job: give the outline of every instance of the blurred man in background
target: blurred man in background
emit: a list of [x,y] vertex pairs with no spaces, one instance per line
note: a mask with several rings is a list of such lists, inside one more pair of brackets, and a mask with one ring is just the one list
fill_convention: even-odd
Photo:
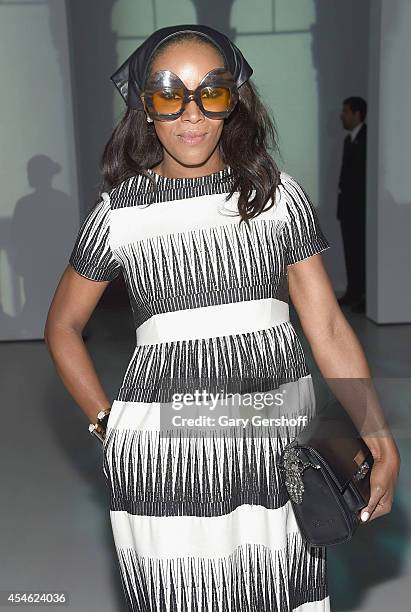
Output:
[[345,138],[342,164],[339,182],[339,188],[337,212],[337,218],[340,222],[343,242],[347,279],[347,287],[344,295],[338,299],[340,305],[350,305],[352,312],[365,313],[365,222],[366,200],[366,145],[367,127],[365,120],[367,109],[367,102],[362,97],[350,97],[344,100],[342,111],[340,116],[344,129],[349,132]]

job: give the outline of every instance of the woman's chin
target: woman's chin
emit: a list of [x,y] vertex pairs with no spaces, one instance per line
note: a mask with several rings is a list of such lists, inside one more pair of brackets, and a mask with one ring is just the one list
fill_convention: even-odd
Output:
[[175,158],[181,165],[188,167],[199,167],[205,164],[208,160],[212,152],[208,152],[192,151],[191,154],[184,151],[184,155],[176,155]]

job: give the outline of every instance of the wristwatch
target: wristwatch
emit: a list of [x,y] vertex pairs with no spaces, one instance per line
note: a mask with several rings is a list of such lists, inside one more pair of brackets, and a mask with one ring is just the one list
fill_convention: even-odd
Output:
[[90,433],[98,438],[102,442],[104,441],[106,433],[108,419],[111,410],[111,406],[110,408],[100,411],[97,415],[97,419],[96,424],[90,423],[88,428]]

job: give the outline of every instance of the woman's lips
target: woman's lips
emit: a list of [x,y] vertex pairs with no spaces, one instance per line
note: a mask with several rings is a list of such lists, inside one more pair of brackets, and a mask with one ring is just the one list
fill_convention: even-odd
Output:
[[185,143],[186,144],[193,145],[201,143],[205,138],[207,133],[189,132],[185,132],[187,133],[179,134],[177,135],[181,142]]

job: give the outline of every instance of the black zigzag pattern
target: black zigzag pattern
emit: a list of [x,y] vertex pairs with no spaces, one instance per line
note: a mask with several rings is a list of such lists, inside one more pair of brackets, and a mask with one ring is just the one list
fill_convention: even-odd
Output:
[[[148,178],[138,174],[124,181],[109,193],[102,194],[102,200],[89,212],[79,231],[69,261],[79,273],[95,280],[113,280],[124,266],[124,277],[129,280],[130,298],[149,297],[167,298],[167,292],[177,295],[189,293],[191,288],[198,293],[206,292],[208,288],[244,287],[273,282],[274,277],[280,286],[284,272],[284,261],[288,265],[330,247],[322,231],[316,211],[303,187],[289,175],[282,172],[277,194],[285,201],[286,217],[276,222],[263,214],[251,220],[251,225],[229,223],[225,226],[152,238],[124,245],[113,252],[110,247],[111,212],[117,208],[136,206],[153,199],[153,193],[148,191]],[[155,201],[169,201],[202,195],[229,194],[234,180],[232,170],[227,168],[217,173],[190,179],[173,179],[153,174],[157,189]]]
[[254,332],[209,338],[167,342],[154,345],[142,345],[136,347],[130,360],[116,398],[123,401],[160,402],[170,402],[174,393],[193,392],[197,389],[206,389],[214,393],[220,390],[231,393],[243,393],[255,391],[265,391],[277,388],[282,384],[296,380],[310,374],[302,345],[291,322],[287,321],[274,327]]
[[137,174],[125,180],[110,191],[110,198],[113,209],[138,205],[147,205],[157,202],[164,202],[196,197],[218,193],[229,193],[234,185],[235,177],[232,169],[228,166],[222,170],[201,177],[181,178],[164,177],[148,169],[147,173],[153,180],[142,174]]
[[129,608],[133,612],[290,612],[305,603],[324,600],[328,595],[328,578],[326,564],[326,547],[309,547],[296,532],[287,535],[287,547],[283,550],[271,550],[263,545],[249,544],[238,546],[230,556],[222,558],[193,558],[154,559],[141,557],[132,549],[117,549],[123,588]]
[[83,221],[77,235],[76,240],[69,258],[70,263],[78,273],[92,280],[105,281],[111,281],[119,275],[122,267],[111,249],[110,242],[110,220],[111,214],[110,202],[106,194],[89,212]]
[[285,202],[287,213],[287,221],[284,225],[283,235],[285,247],[286,264],[290,265],[331,247],[321,228],[317,211],[313,205],[311,200],[301,184],[288,174],[282,173],[279,187],[279,191]]
[[[280,427],[250,426],[245,430],[238,427],[223,428],[217,431],[201,429],[176,431],[109,429],[103,451],[103,470],[110,488],[111,510],[121,510],[133,514],[161,516],[181,515],[218,516],[228,513],[243,504],[261,505],[267,508],[276,508],[286,504],[288,497],[282,473],[278,466],[283,446],[296,436],[299,424],[291,427],[287,424]],[[286,416],[292,418],[299,415],[291,413]]]
[[196,303],[205,306],[249,299],[246,294],[253,293],[259,298],[261,294],[284,301],[288,301],[288,289],[285,276],[284,247],[281,242],[280,223],[270,220],[254,222],[248,229],[245,225],[232,224],[172,234],[159,235],[149,239],[121,245],[116,250],[116,255],[122,263],[133,309],[136,328],[155,314],[181,309],[196,307]]

